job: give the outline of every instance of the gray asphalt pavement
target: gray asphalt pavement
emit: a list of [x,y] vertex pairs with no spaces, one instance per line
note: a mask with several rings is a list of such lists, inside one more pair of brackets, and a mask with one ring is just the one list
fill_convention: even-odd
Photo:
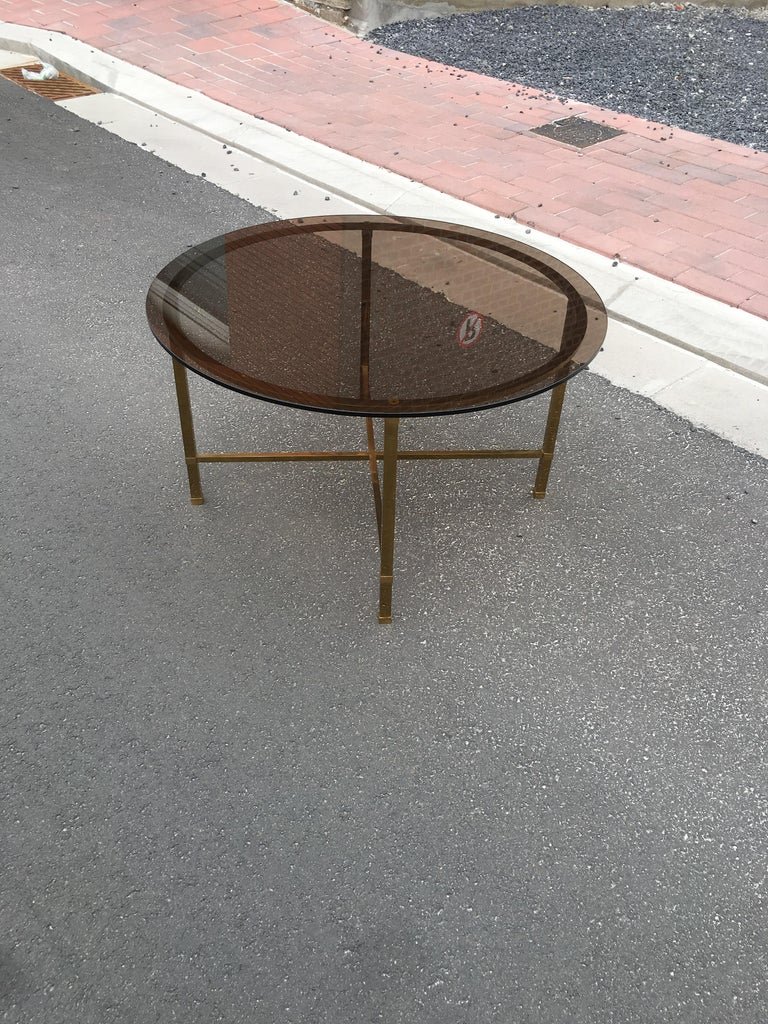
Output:
[[[530,500],[531,465],[407,464],[401,469],[394,625],[376,624],[376,544],[366,466],[208,466],[202,475],[208,503],[196,509],[187,500],[169,361],[145,327],[143,297],[154,272],[190,243],[265,218],[265,213],[0,80],[2,279],[2,664],[0,1020],[22,1024],[213,1024],[650,1024],[763,1024],[768,1017],[768,826],[765,547],[768,476],[764,462],[587,373],[572,383],[547,501]],[[310,447],[363,442],[361,423],[266,406],[198,381],[192,391],[202,444]],[[404,425],[405,444],[525,444],[539,438],[546,402],[538,399],[506,410]]]

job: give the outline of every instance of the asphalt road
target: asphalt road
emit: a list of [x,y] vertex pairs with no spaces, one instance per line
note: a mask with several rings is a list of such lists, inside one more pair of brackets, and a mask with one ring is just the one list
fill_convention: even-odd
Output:
[[[649,1024],[763,1024],[768,1016],[765,541],[768,476],[764,462],[587,373],[572,384],[547,501],[530,500],[530,465],[406,464],[401,475],[393,626],[376,624],[376,544],[366,466],[209,466],[203,475],[207,504],[188,505],[168,359],[145,327],[143,297],[154,272],[188,244],[266,217],[261,211],[0,80],[2,387],[2,728],[0,1020],[20,1024],[213,1024]],[[205,446],[362,444],[360,424],[261,405],[200,382],[192,393]],[[405,425],[405,443],[522,444],[538,439],[546,403],[536,400],[511,409]]]

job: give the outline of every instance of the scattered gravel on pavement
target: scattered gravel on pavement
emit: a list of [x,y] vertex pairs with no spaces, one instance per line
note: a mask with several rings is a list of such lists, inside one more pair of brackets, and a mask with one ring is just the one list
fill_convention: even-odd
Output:
[[540,6],[458,15],[440,19],[394,23],[371,32],[368,39],[396,50],[542,90],[559,97],[590,103],[768,152],[768,21],[745,10],[664,4],[620,9]]

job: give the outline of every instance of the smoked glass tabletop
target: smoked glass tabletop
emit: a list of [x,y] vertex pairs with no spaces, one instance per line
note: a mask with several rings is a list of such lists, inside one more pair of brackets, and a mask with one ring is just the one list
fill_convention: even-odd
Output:
[[162,270],[148,289],[147,313],[152,332],[163,347],[189,369],[221,385],[264,400],[307,409],[338,414],[405,417],[474,411],[516,401],[553,388],[583,369],[599,351],[606,331],[606,310],[594,289],[572,269],[541,251],[501,236],[445,223],[378,217],[345,216],[309,218],[274,222],[231,232],[190,248]]

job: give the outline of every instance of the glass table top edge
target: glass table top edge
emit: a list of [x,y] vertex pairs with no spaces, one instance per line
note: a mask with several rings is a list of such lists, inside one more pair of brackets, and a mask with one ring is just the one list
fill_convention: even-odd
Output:
[[[584,369],[600,351],[607,324],[607,314],[598,293],[582,275],[556,258],[523,242],[467,226],[418,219],[348,215],[343,217],[326,216],[269,222],[228,232],[193,245],[170,261],[152,280],[146,302],[147,317],[154,337],[171,356],[199,376],[235,392],[275,404],[333,415],[382,418],[403,418],[458,414],[499,407],[542,394],[571,379]],[[180,342],[163,316],[163,309],[152,289],[159,284],[168,287],[190,267],[191,261],[225,245],[243,246],[254,240],[341,230],[399,231],[455,240],[477,245],[546,269],[572,289],[584,311],[585,325],[582,335],[558,367],[557,360],[545,364],[543,371],[495,388],[453,396],[420,400],[406,399],[396,405],[368,399],[365,406],[358,405],[361,401],[281,387],[241,374],[197,349],[190,341]],[[575,365],[571,357],[589,340],[589,354]]]

